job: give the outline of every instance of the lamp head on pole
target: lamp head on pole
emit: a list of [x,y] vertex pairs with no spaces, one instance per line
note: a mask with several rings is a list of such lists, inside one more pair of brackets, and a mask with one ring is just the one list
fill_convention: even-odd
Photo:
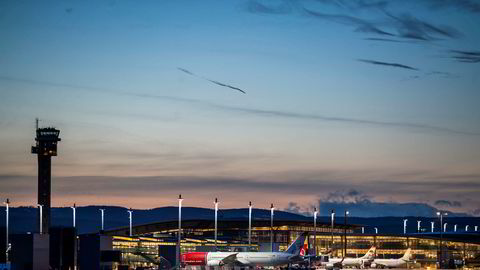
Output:
[[349,215],[350,214],[348,210],[346,212],[345,210],[345,215]]
[[5,202],[3,203],[7,205],[10,203],[10,202],[8,198],[7,198]]
[[435,213],[438,215],[436,216],[440,216],[441,213],[439,212]]
[[249,201],[249,207],[252,207],[252,203],[253,202]]
[[218,203],[218,199],[216,197],[214,203],[217,204]]

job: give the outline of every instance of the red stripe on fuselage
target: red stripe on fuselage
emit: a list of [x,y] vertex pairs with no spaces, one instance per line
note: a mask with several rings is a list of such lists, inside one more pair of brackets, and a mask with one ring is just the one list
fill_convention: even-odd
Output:
[[207,252],[191,252],[183,254],[182,253],[181,259],[182,263],[186,265],[206,265],[207,263]]

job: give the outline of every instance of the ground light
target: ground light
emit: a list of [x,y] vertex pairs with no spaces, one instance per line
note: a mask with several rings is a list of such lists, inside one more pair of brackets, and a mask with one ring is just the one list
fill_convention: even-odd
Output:
[[4,203],[6,206],[6,241],[6,250],[5,248],[6,256],[6,262],[8,262],[8,255],[10,246],[9,243],[9,206],[10,202],[8,197]]
[[248,237],[249,248],[250,250],[251,242],[251,229],[252,221],[251,223],[252,219],[252,203],[250,200],[249,205],[249,220]]
[[182,199],[181,193],[178,197],[178,210],[179,208],[178,217],[178,231],[177,236],[178,234],[177,245],[176,256],[178,268],[180,269],[180,258],[181,247],[180,249],[181,241],[181,216],[182,218],[181,212],[183,197]]
[[314,216],[313,214],[314,220],[314,250],[315,252],[314,254],[316,257],[317,251],[316,245],[317,241],[316,243],[317,230],[316,226],[317,222],[317,216],[318,212],[315,206],[314,211]]
[[347,224],[347,220],[349,213],[349,211],[347,210],[345,210],[344,215],[344,257],[346,257],[347,253],[347,226],[346,228]]
[[275,209],[273,203],[271,205],[271,214],[270,231],[270,236],[271,248],[272,253],[273,251],[273,225],[274,209]]
[[74,203],[73,207],[69,207],[71,208],[73,212],[72,211],[73,217],[73,228],[76,228],[76,204]]
[[42,224],[43,220],[43,205],[39,204],[37,205],[39,209],[39,216],[40,220],[39,233],[42,234],[43,234],[43,225],[42,227],[43,223]]
[[334,239],[334,232],[333,234],[334,224],[335,210],[332,209],[331,212],[331,248],[333,251]]
[[132,221],[133,215],[133,211],[131,208],[128,210],[127,211],[129,215],[129,235],[131,238],[133,234],[132,233]]
[[99,210],[101,213],[101,232],[103,235],[104,227],[104,213],[105,209],[99,209]]
[[217,250],[217,228],[218,230],[217,224],[218,218],[217,220],[218,216],[218,200],[216,197],[214,202],[215,212],[215,231],[214,236],[215,246],[215,250]]
[[443,235],[442,231],[443,223],[443,216],[447,216],[449,214],[447,213],[437,212],[437,215],[440,219],[440,254],[439,259],[440,265],[442,268],[443,262],[443,242]]

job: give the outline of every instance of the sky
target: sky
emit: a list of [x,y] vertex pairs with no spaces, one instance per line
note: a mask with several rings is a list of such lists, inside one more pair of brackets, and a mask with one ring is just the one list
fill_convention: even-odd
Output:
[[53,158],[52,205],[116,205],[138,208],[152,208],[176,204],[176,197],[181,193],[187,206],[212,207],[214,198],[219,197],[221,207],[244,208],[251,200],[257,208],[279,207],[307,211],[320,203],[421,203],[443,209],[480,216],[480,1],[468,0],[336,0],[126,1],[65,1],[1,0],[0,6],[0,199],[10,198],[15,206],[36,204],[36,157],[29,152],[34,140],[35,117],[40,119],[40,126],[53,126],[61,130],[58,156]]

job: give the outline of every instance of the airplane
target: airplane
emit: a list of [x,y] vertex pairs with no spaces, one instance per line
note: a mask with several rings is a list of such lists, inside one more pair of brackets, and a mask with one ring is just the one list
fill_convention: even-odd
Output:
[[301,260],[300,252],[303,250],[305,240],[307,233],[302,233],[288,248],[285,252],[191,252],[182,254],[181,259],[182,264],[186,265],[209,266],[223,266],[227,265],[232,266],[277,266],[286,265]]
[[365,255],[359,258],[329,258],[327,263],[326,261],[325,266],[326,269],[330,269],[348,267],[354,267],[363,268],[365,264],[367,264],[373,261],[376,248],[375,246],[372,246],[367,252]]
[[411,250],[409,247],[401,258],[395,259],[374,259],[374,260],[370,266],[373,268],[406,268],[406,264],[410,262],[411,256]]

